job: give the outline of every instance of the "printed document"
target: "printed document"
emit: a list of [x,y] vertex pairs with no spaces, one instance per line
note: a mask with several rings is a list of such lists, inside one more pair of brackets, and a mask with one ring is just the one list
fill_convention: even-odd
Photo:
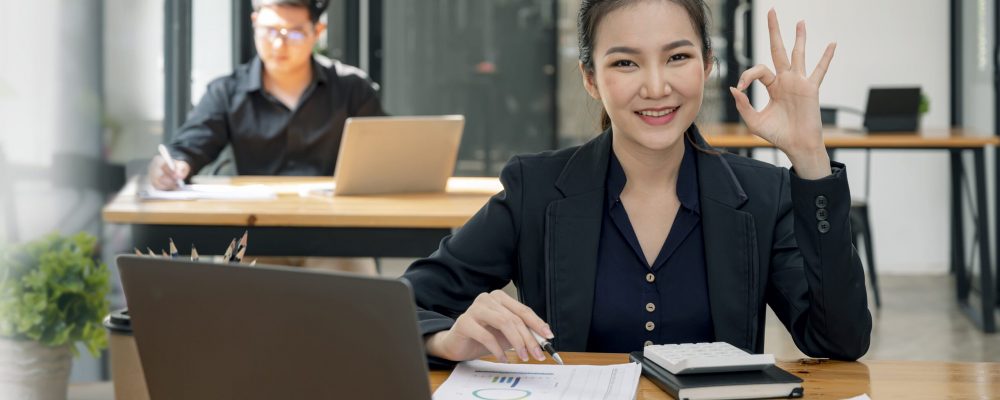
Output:
[[176,190],[164,191],[149,187],[140,190],[139,197],[143,200],[265,200],[277,198],[274,190],[264,185],[229,185],[207,184],[190,184]]
[[579,365],[504,364],[477,360],[460,363],[448,378],[433,394],[433,400],[474,399],[485,399],[506,400],[519,399],[532,400],[555,399],[573,399],[630,400],[635,398],[638,383],[641,373],[641,366],[636,363],[601,366]]

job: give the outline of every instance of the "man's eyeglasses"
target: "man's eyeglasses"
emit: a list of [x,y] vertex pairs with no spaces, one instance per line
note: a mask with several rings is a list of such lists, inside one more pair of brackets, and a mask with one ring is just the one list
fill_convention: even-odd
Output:
[[255,35],[260,39],[265,39],[268,41],[272,42],[280,37],[287,43],[293,45],[297,45],[302,43],[308,38],[308,34],[306,30],[302,28],[280,28],[268,26],[255,26]]

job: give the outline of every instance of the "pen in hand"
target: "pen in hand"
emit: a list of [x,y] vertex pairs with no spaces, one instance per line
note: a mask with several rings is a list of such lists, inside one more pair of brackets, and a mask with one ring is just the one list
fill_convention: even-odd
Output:
[[564,365],[562,360],[549,341],[538,334],[533,330],[529,329],[529,330],[539,345],[560,365]]
[[[158,150],[160,155],[164,160],[170,170],[174,173],[176,178],[177,168],[176,164],[173,159],[170,155],[166,147],[162,144],[158,145]],[[183,179],[177,177],[177,184],[179,188],[183,188],[185,185]]]

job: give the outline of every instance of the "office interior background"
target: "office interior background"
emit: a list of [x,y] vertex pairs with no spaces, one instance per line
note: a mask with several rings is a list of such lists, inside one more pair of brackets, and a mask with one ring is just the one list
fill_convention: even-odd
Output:
[[[131,249],[128,227],[104,225],[99,210],[128,177],[143,173],[158,144],[168,139],[210,81],[253,56],[249,0],[40,0],[0,3],[0,175],[0,239],[14,244],[53,231],[88,231],[103,237],[104,260]],[[576,17],[579,0],[333,0],[325,17],[330,30],[316,51],[366,69],[379,85],[383,106],[392,115],[464,114],[467,120],[456,175],[495,176],[511,155],[579,144],[598,134],[599,105],[583,91],[577,66]],[[814,65],[827,41],[837,41],[837,54],[822,87],[820,101],[825,105],[864,110],[869,87],[920,86],[931,106],[919,122],[923,129],[962,127],[969,135],[998,135],[997,4],[992,0],[843,0],[835,1],[769,0],[710,0],[717,66],[707,87],[701,123],[739,121],[727,89],[745,69],[757,63],[770,64],[765,13],[775,6],[788,43],[795,21],[805,19],[808,25],[807,65]],[[840,150],[835,158],[848,165],[853,195],[870,203],[877,271],[886,277],[881,318],[910,312],[912,293],[893,298],[893,287],[910,285],[910,277],[931,277],[932,282],[949,280],[949,157],[940,151],[876,151]],[[972,340],[972,348],[944,356],[966,361],[999,360],[1000,342],[995,334],[976,333],[961,316],[930,323],[973,332],[950,338],[945,347]],[[74,366],[73,380],[95,380],[106,374],[101,362],[83,355]],[[942,315],[952,311],[952,285],[916,283],[940,304]],[[765,150],[753,153],[761,160],[789,166],[784,156]],[[996,215],[994,168],[988,167],[990,215]],[[839,127],[861,127],[862,117],[846,114],[838,122]],[[896,326],[876,325],[876,332],[906,332],[905,321]],[[900,349],[893,357],[921,358],[916,349]],[[766,92],[753,89],[754,104],[766,103]],[[986,162],[992,167],[996,153],[989,150]],[[972,238],[972,223],[966,223],[966,237]],[[118,290],[112,304],[123,303]],[[969,246],[993,245],[968,240]]]

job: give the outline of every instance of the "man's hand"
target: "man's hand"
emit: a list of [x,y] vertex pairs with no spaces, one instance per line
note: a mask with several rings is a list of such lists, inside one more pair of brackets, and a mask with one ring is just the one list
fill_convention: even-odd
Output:
[[190,166],[186,161],[174,160],[176,171],[172,171],[166,162],[161,156],[157,155],[152,160],[149,167],[149,181],[154,188],[161,190],[173,190],[178,188],[178,180],[182,181],[187,178],[191,170]]

